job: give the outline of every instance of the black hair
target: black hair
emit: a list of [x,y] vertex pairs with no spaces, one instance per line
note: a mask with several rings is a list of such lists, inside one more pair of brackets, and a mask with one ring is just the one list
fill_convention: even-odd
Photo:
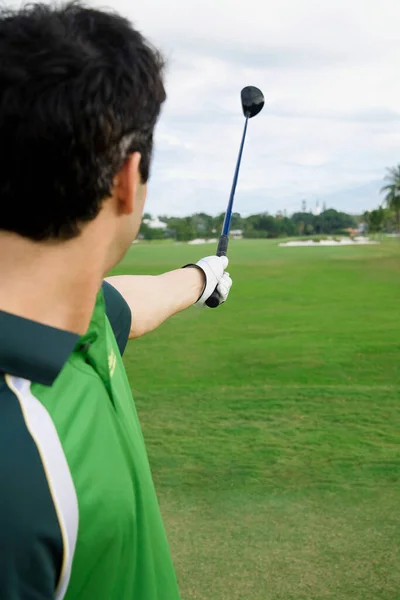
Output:
[[35,4],[16,10],[0,9],[0,230],[13,232],[36,241],[70,239],[79,235],[82,226],[97,216],[105,199],[111,195],[114,177],[130,154],[136,151],[141,152],[140,175],[144,183],[148,180],[153,142],[153,131],[165,97],[162,57],[125,18],[111,12],[96,10],[75,2],[57,6]]

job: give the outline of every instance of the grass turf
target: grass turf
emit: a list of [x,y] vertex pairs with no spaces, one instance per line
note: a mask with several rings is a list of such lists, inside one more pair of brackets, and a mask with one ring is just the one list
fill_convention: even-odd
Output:
[[[332,248],[279,248],[275,242],[241,241],[231,243],[230,256],[234,286],[228,304],[214,311],[191,309],[175,317],[152,334],[129,344],[124,359],[139,411],[159,497],[176,564],[183,600],[285,600],[324,600],[330,598],[349,600],[400,600],[400,365],[400,243],[395,241],[376,246]],[[214,246],[144,244],[134,246],[115,273],[160,273],[212,253]]]

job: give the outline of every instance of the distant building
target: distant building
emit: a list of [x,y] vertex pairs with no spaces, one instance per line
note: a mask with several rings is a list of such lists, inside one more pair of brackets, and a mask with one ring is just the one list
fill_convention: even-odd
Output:
[[230,235],[231,239],[242,239],[243,237],[243,231],[241,230],[231,230]]
[[156,218],[152,219],[144,219],[143,222],[147,226],[152,229],[165,229],[167,228],[167,224],[161,221]]

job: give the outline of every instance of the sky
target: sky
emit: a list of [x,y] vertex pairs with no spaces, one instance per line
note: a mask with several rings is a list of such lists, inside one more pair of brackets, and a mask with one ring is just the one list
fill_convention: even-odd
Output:
[[[317,202],[355,214],[376,207],[381,201],[379,191],[387,167],[400,163],[400,0],[135,0],[109,0],[108,5],[130,19],[151,42],[162,50],[167,60],[166,83],[168,98],[157,127],[154,159],[147,208],[154,215],[187,215],[195,212],[220,213],[226,209],[244,122],[240,101],[240,90],[247,85],[255,85],[263,90],[266,100],[264,111],[250,122],[235,202],[235,210],[246,216],[256,212],[299,211],[304,198],[309,208],[315,208]],[[106,8],[107,0],[89,0],[88,4]]]

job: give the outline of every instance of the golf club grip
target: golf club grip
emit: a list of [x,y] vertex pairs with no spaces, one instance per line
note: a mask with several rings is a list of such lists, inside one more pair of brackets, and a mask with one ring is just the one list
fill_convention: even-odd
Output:
[[[229,242],[229,236],[224,234],[220,236],[216,255],[220,257],[222,256],[226,256]],[[211,295],[206,301],[206,305],[210,308],[217,308],[220,304],[220,297],[217,291],[216,287],[214,291]]]
[[217,249],[216,255],[220,257],[222,256],[226,256],[227,254],[229,239],[228,235],[222,234],[220,237]]

